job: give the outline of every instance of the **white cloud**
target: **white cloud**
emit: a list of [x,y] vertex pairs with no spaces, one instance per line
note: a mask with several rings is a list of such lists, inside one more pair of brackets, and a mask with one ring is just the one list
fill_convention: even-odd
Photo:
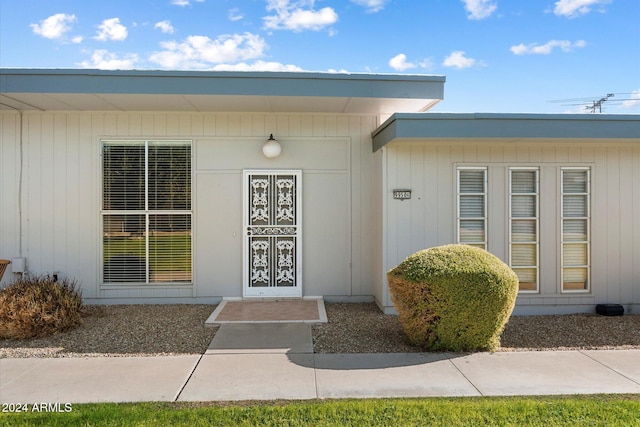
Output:
[[465,6],[465,9],[467,12],[468,19],[476,20],[480,20],[489,17],[497,8],[497,3],[492,0],[462,0]]
[[173,41],[160,43],[163,50],[150,55],[149,60],[165,68],[174,69],[196,69],[209,68],[216,64],[232,63],[262,57],[267,46],[265,41],[258,35],[250,33],[223,35],[213,40],[205,36],[190,36],[181,43]]
[[75,44],[79,44],[80,43],[83,41],[83,36],[75,36],[71,38],[71,42]]
[[294,65],[287,65],[276,62],[266,62],[260,60],[250,64],[243,62],[235,64],[219,64],[211,68],[216,71],[289,71],[289,72],[304,71],[302,68]]
[[555,3],[554,14],[561,16],[565,16],[569,18],[574,18],[581,15],[584,15],[590,12],[593,6],[600,6],[601,10],[604,11],[604,6],[612,1],[610,0],[560,0]]
[[34,33],[49,39],[59,39],[67,32],[71,30],[70,24],[77,21],[76,16],[62,13],[58,13],[40,21],[40,24],[30,24],[31,27]]
[[119,18],[111,18],[103,21],[98,27],[99,30],[97,34],[94,38],[97,40],[104,41],[112,40],[117,41],[122,41],[126,39],[128,34],[127,28],[121,24]]
[[91,60],[83,61],[77,65],[83,68],[92,68],[109,70],[122,69],[132,69],[138,61],[138,56],[135,54],[127,54],[120,59],[117,54],[109,52],[106,50],[95,50],[91,56]]
[[535,43],[526,45],[522,44],[511,46],[510,50],[514,55],[535,54],[547,55],[551,53],[554,48],[560,48],[562,51],[567,52],[571,51],[575,48],[582,48],[586,46],[586,42],[584,40],[580,40],[573,42],[566,40],[550,40],[550,41],[542,45]]
[[157,22],[154,26],[155,29],[159,29],[164,33],[173,34],[175,30],[174,29],[174,28],[169,20],[162,20],[164,21]]
[[423,59],[419,64],[420,67],[427,70],[431,70],[434,68],[434,64],[432,59],[430,58],[426,58],[428,59]]
[[244,19],[244,16],[238,8],[234,8],[229,10],[228,15],[229,20],[234,21],[232,22],[238,21]]
[[276,15],[267,16],[263,18],[265,24],[265,28],[277,30],[291,30],[295,31],[312,30],[317,31],[322,29],[337,22],[338,16],[334,9],[327,7],[317,10],[313,10],[315,0],[267,0],[267,11],[273,11]]
[[448,56],[447,56],[443,62],[443,65],[447,67],[454,67],[460,69],[469,68],[480,64],[474,59],[466,57],[464,51],[454,51]]
[[640,106],[640,89],[638,90],[632,91],[631,95],[628,97],[631,98],[622,102],[622,107],[625,108],[631,108],[636,106]]
[[[183,7],[188,6],[191,4],[191,0],[173,0],[170,2],[174,5]],[[203,2],[206,0],[193,0],[196,2]]]
[[389,0],[350,0],[354,3],[366,8],[368,13],[374,13],[379,11],[383,9]]
[[404,71],[412,68],[416,68],[415,63],[407,62],[407,58],[405,54],[401,53],[390,59],[388,63],[391,68],[398,71]]

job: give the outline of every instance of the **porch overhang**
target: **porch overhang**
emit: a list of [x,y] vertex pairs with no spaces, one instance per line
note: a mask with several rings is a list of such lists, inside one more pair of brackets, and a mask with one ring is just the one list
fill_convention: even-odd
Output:
[[486,114],[478,113],[470,114],[440,113],[396,113],[385,121],[372,135],[374,152],[392,142],[401,142],[423,140],[453,142],[475,140],[479,141],[516,143],[534,140],[545,140],[549,142],[583,142],[587,140],[593,142],[617,140],[617,141],[640,142],[640,115],[574,114]]
[[116,71],[56,69],[0,69],[0,109],[26,111],[124,111],[233,112],[293,112],[375,114],[387,117],[396,112],[426,111],[443,99],[445,77],[432,75],[400,75],[288,72],[212,72],[190,71]]

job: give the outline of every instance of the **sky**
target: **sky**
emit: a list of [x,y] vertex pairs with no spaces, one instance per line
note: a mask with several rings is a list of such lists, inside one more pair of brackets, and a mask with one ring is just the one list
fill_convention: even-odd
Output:
[[107,0],[0,0],[0,68],[25,68],[272,71],[446,75],[444,98],[432,111],[444,112],[589,113],[601,99],[602,113],[640,114],[640,0]]

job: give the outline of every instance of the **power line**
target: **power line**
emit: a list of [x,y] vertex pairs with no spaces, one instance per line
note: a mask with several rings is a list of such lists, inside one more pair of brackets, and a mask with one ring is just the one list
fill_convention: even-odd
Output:
[[[563,103],[560,105],[571,106],[584,106],[584,109],[588,110],[592,113],[602,113],[602,108],[605,103],[609,105],[619,105],[621,102],[626,101],[639,100],[635,98],[626,97],[622,98],[610,99],[616,97],[616,93],[607,93],[606,96],[598,96],[553,100],[547,101],[551,103]],[[618,92],[617,95],[633,95],[634,93],[630,92],[626,93],[622,92]]]

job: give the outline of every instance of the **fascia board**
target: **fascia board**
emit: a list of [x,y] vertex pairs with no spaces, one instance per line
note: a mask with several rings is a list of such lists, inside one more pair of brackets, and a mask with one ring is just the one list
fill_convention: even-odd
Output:
[[440,139],[461,139],[466,138],[489,139],[509,139],[513,140],[538,139],[640,139],[640,115],[605,115],[583,114],[576,115],[560,114],[498,114],[405,113],[393,115],[372,134],[374,152],[393,140]]
[[426,99],[442,99],[445,77],[428,75],[395,75],[264,72],[193,72],[69,70],[6,69],[0,69],[0,93],[55,93],[130,94],[235,95],[346,97]]

